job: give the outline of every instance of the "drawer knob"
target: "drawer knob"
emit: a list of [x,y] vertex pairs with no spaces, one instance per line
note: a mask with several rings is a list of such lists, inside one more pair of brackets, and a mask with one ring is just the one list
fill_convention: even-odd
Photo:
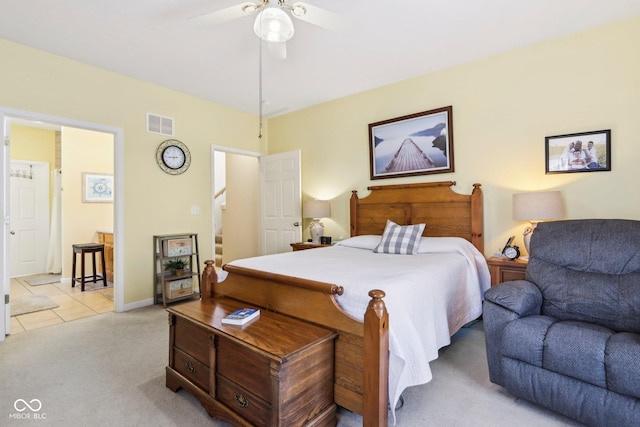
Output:
[[186,363],[185,361],[185,366],[188,372],[189,372],[193,374],[196,372],[196,368],[190,363],[192,362],[187,361]]
[[242,408],[247,408],[249,405],[249,400],[248,400],[241,394],[235,394],[235,399],[237,404]]

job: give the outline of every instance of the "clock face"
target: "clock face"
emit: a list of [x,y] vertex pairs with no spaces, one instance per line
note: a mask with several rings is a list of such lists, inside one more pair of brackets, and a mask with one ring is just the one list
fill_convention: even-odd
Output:
[[510,247],[512,246],[505,248],[504,253],[504,255],[508,258],[513,260],[519,257],[520,254],[518,248],[516,247]]
[[183,173],[189,168],[191,161],[190,153],[186,145],[177,140],[171,139],[161,143],[157,150],[156,157],[159,167],[165,172],[169,174],[175,175]]

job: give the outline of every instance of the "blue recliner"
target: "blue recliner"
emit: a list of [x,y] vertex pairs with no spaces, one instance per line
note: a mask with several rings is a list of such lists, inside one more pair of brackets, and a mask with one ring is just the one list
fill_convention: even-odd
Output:
[[486,291],[483,314],[490,380],[504,387],[515,396],[525,399],[591,426],[640,426],[640,221],[588,219],[540,223],[533,234],[530,243],[531,252],[525,279],[503,283]]

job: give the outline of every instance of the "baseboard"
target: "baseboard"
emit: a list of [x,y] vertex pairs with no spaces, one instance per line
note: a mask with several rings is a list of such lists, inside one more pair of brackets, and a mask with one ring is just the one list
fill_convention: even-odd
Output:
[[127,304],[124,304],[123,308],[123,312],[132,310],[152,305],[154,304],[154,302],[153,298],[149,298],[149,299],[142,300]]

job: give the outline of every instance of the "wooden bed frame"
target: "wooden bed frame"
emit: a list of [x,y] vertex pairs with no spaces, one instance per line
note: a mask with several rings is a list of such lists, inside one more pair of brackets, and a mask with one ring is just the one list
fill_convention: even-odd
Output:
[[[330,284],[227,265],[223,267],[229,274],[223,282],[218,283],[213,261],[206,261],[202,283],[202,298],[228,297],[320,325],[338,332],[335,347],[334,397],[336,404],[363,416],[363,426],[386,426],[388,415],[388,315],[383,299],[385,295],[382,290],[372,290],[369,294],[371,300],[361,323],[343,311],[334,298],[342,293],[342,287],[337,284]],[[387,218],[399,224],[426,223],[424,236],[455,236],[467,239],[482,253],[483,249],[483,205],[480,184],[474,184],[471,195],[458,194],[450,189],[456,182],[442,182],[368,187],[371,193],[361,200],[354,190],[351,199],[351,235],[382,234]]]

